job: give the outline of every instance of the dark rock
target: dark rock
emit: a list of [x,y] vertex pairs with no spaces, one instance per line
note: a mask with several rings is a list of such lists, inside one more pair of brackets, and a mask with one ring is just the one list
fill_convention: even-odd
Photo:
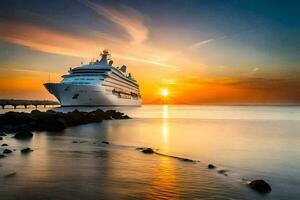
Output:
[[219,174],[223,174],[224,176],[228,176],[227,172],[229,172],[229,170],[223,169],[219,170],[218,171]]
[[8,146],[8,144],[5,144],[5,143],[0,146]]
[[22,149],[21,152],[22,154],[26,154],[32,152],[33,150],[32,149],[27,147],[27,148]]
[[8,136],[4,133],[0,133],[0,136]]
[[5,155],[1,154],[0,155],[0,159],[6,157]]
[[129,117],[120,112],[113,110],[105,111],[98,109],[91,112],[81,112],[77,110],[68,113],[64,113],[52,111],[42,112],[34,109],[31,113],[17,112],[8,112],[4,114],[0,114],[0,132],[13,133],[17,133],[27,131],[33,132],[34,131],[59,131],[63,130],[68,127],[72,126],[85,124],[89,123],[100,122],[106,119],[108,120],[113,119],[129,119]]
[[74,141],[71,143],[78,143],[78,141]]
[[194,162],[194,160],[185,158],[183,158],[182,161],[187,162]]
[[268,183],[263,180],[254,180],[249,183],[249,187],[258,192],[263,194],[266,193],[272,192],[271,191],[271,187]]
[[217,167],[212,164],[209,164],[208,167],[208,169],[215,169]]
[[151,154],[155,153],[153,149],[149,148],[145,148],[147,149],[143,149],[142,152],[146,154]]
[[103,144],[110,144],[110,143],[106,141],[102,141]]
[[33,110],[32,109],[31,114],[36,115],[37,114],[41,114],[42,112],[38,110]]
[[37,129],[39,130],[43,130],[51,132],[61,131],[67,128],[66,123],[66,122],[63,118],[54,116],[44,119],[40,119],[37,124]]
[[0,140],[3,140],[3,137],[0,137]]
[[3,153],[6,154],[12,153],[13,152],[9,149],[4,149]]
[[14,137],[17,139],[23,140],[27,139],[31,139],[33,135],[30,131],[24,131],[16,133]]
[[12,173],[7,174],[2,177],[6,178],[10,178],[16,176],[17,173],[16,172],[12,172]]

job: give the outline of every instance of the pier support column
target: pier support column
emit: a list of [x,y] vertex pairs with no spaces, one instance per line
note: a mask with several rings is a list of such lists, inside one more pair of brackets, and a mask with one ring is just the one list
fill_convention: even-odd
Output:
[[17,105],[13,105],[14,109],[16,109]]
[[6,108],[5,107],[5,105],[1,105],[2,109]]
[[25,109],[27,109],[27,105],[24,105]]

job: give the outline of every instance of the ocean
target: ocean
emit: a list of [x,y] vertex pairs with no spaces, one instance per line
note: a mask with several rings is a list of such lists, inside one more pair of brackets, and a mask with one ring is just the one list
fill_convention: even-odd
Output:
[[[7,143],[9,149],[17,149],[12,154],[0,160],[0,199],[252,199],[298,199],[300,192],[297,188],[300,184],[300,107],[296,106],[218,106],[144,105],[140,107],[118,107],[101,109],[115,109],[129,115],[133,119],[125,120],[110,120],[97,123],[72,127],[60,132],[37,132],[30,141],[18,141],[11,137],[5,137],[0,143]],[[261,195],[247,187],[246,182],[255,179],[263,179],[271,185],[272,193]],[[146,155],[136,150],[137,147],[151,147],[163,155],[156,154]],[[20,154],[18,150],[25,147],[33,148],[33,152],[25,156]],[[66,112],[76,109],[71,107],[50,109]],[[171,156],[192,159],[198,162],[184,162]],[[208,164],[213,164],[218,167],[213,170],[206,169]],[[89,111],[95,109],[91,107],[86,108],[80,107],[79,111]],[[226,175],[217,172],[222,169],[226,170]],[[21,111],[30,112],[31,109],[15,109]],[[1,113],[11,111],[11,109],[3,109]],[[103,144],[102,141],[107,141],[111,144]],[[43,111],[48,108],[38,108]]]

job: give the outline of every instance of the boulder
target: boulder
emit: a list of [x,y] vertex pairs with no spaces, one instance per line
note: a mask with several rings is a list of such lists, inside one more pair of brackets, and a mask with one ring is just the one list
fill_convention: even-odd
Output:
[[1,154],[0,155],[0,159],[6,157],[5,155]]
[[146,154],[151,154],[155,153],[153,149],[149,148],[145,148],[147,149],[143,149],[142,152]]
[[254,180],[249,183],[249,187],[258,192],[263,194],[271,192],[271,187],[266,181],[262,180]]
[[209,164],[208,167],[208,169],[215,169],[217,167],[212,164]]
[[0,137],[0,140],[3,140],[3,137]]
[[31,139],[33,135],[30,131],[24,131],[16,133],[14,137],[17,139],[23,140],[27,139]]
[[0,146],[8,146],[8,144],[5,144],[5,143]]
[[22,149],[21,152],[22,154],[26,154],[32,152],[33,150],[32,149],[27,147],[27,148]]
[[6,154],[12,153],[13,152],[9,149],[4,149],[3,153]]
[[67,126],[66,127],[66,122],[63,118],[59,117],[53,117],[55,116],[48,118],[39,120],[38,124],[37,125],[37,129],[39,130],[52,132],[64,130]]
[[106,141],[102,141],[103,144],[108,144],[110,143]]
[[196,162],[194,160],[186,158],[182,158],[181,160],[185,162]]
[[2,177],[4,178],[10,178],[16,176],[17,173],[16,172],[12,172],[12,173],[7,174]]

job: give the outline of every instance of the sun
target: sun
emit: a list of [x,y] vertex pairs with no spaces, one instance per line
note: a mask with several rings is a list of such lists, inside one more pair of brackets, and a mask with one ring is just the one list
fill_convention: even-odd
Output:
[[170,94],[169,93],[168,89],[163,89],[161,91],[161,95],[164,97],[166,97]]

